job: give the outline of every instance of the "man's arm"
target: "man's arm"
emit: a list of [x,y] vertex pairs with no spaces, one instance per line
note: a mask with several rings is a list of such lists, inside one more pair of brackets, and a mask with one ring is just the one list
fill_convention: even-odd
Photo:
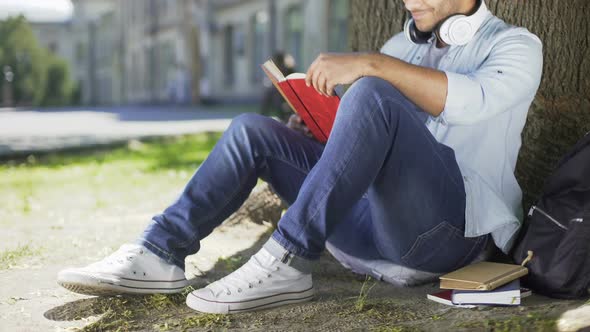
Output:
[[428,113],[436,117],[440,117],[441,121],[448,124],[467,125],[483,121],[502,112],[508,111],[521,104],[530,104],[540,83],[543,64],[542,45],[539,39],[531,34],[520,31],[504,38],[493,47],[483,64],[471,73],[463,74],[448,71],[442,72],[412,65],[395,58],[380,54],[344,54],[336,55],[330,54],[322,55],[315,60],[308,71],[306,81],[321,93],[329,94],[336,84],[349,84],[363,76],[377,76],[390,82],[414,103]]
[[[336,84],[349,84],[364,76],[374,76],[388,81],[420,108],[433,116],[437,116],[443,111],[447,94],[447,77],[444,72],[410,64],[396,58],[377,53],[370,53],[366,54],[321,54],[310,67],[307,74],[306,81],[322,94],[327,95],[333,95],[333,90]],[[348,68],[344,73],[341,68]]]
[[367,67],[365,76],[375,76],[390,82],[394,86],[411,101],[423,110],[431,115],[436,117],[440,115],[444,109],[447,96],[448,84],[447,77],[444,72],[424,67],[413,65],[393,57],[382,54],[367,54],[364,61]]

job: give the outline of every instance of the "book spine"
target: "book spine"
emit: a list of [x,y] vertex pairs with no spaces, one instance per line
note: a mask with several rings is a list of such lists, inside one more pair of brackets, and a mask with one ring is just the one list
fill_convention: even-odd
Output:
[[286,80],[286,83],[289,87],[292,92],[294,97],[301,106],[302,109],[306,114],[307,119],[303,119],[308,127],[320,142],[325,143],[328,138],[328,134],[323,131],[321,127],[317,122],[314,117],[309,110],[307,106],[303,101],[296,90],[291,84],[290,80]]
[[525,275],[529,273],[527,269],[522,269],[524,270],[519,270],[515,273],[512,271],[504,274],[494,279],[483,285],[482,284],[482,288],[478,287],[478,289],[485,290],[492,290],[497,288],[512,281]]

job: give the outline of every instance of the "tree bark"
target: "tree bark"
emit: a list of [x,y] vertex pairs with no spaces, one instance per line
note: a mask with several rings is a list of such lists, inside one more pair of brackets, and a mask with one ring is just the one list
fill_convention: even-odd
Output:
[[232,225],[246,220],[261,224],[266,222],[276,226],[276,225],[280,218],[283,210],[287,208],[287,205],[275,194],[267,183],[263,183],[256,187],[238,211],[231,215],[224,223]]
[[[527,28],[541,38],[544,44],[544,71],[540,89],[531,107],[522,137],[523,143],[515,172],[524,192],[524,205],[527,209],[541,191],[544,180],[567,149],[590,130],[590,29],[590,2],[586,0],[530,0],[526,1],[510,0],[486,0],[490,10],[508,23]],[[408,16],[401,0],[351,0],[351,45],[354,51],[377,51],[386,40],[403,29],[403,24]]]

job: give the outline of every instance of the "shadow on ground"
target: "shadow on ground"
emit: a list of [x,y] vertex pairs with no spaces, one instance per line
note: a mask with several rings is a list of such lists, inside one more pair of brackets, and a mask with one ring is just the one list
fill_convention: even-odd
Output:
[[[343,268],[330,255],[322,256],[314,271],[314,284],[316,288],[316,298],[312,302],[256,312],[227,315],[200,314],[185,306],[185,296],[193,289],[189,286],[183,294],[138,296],[98,297],[74,301],[49,310],[43,315],[49,320],[68,321],[101,316],[97,321],[87,326],[83,331],[191,331],[230,330],[264,331],[331,331],[338,330],[407,331],[555,331],[555,319],[565,311],[581,305],[584,301],[558,301],[534,295],[524,300],[524,305],[519,307],[482,307],[475,309],[456,309],[425,300],[427,294],[438,290],[438,284],[430,284],[419,287],[399,289],[382,282],[376,282],[351,273]],[[193,286],[199,288],[229,273],[241,265],[264,244],[270,234],[265,234],[251,247],[227,259],[221,260]],[[361,295],[362,286],[370,291]]]

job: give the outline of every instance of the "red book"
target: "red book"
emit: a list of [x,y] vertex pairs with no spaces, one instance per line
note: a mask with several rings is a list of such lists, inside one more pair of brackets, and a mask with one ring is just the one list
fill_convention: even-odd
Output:
[[305,74],[299,73],[294,73],[285,77],[278,67],[270,60],[262,64],[262,69],[290,106],[301,118],[305,123],[315,138],[320,142],[325,143],[330,135],[340,101],[340,96],[332,96],[326,97],[317,92],[312,86],[308,87],[305,82]]

